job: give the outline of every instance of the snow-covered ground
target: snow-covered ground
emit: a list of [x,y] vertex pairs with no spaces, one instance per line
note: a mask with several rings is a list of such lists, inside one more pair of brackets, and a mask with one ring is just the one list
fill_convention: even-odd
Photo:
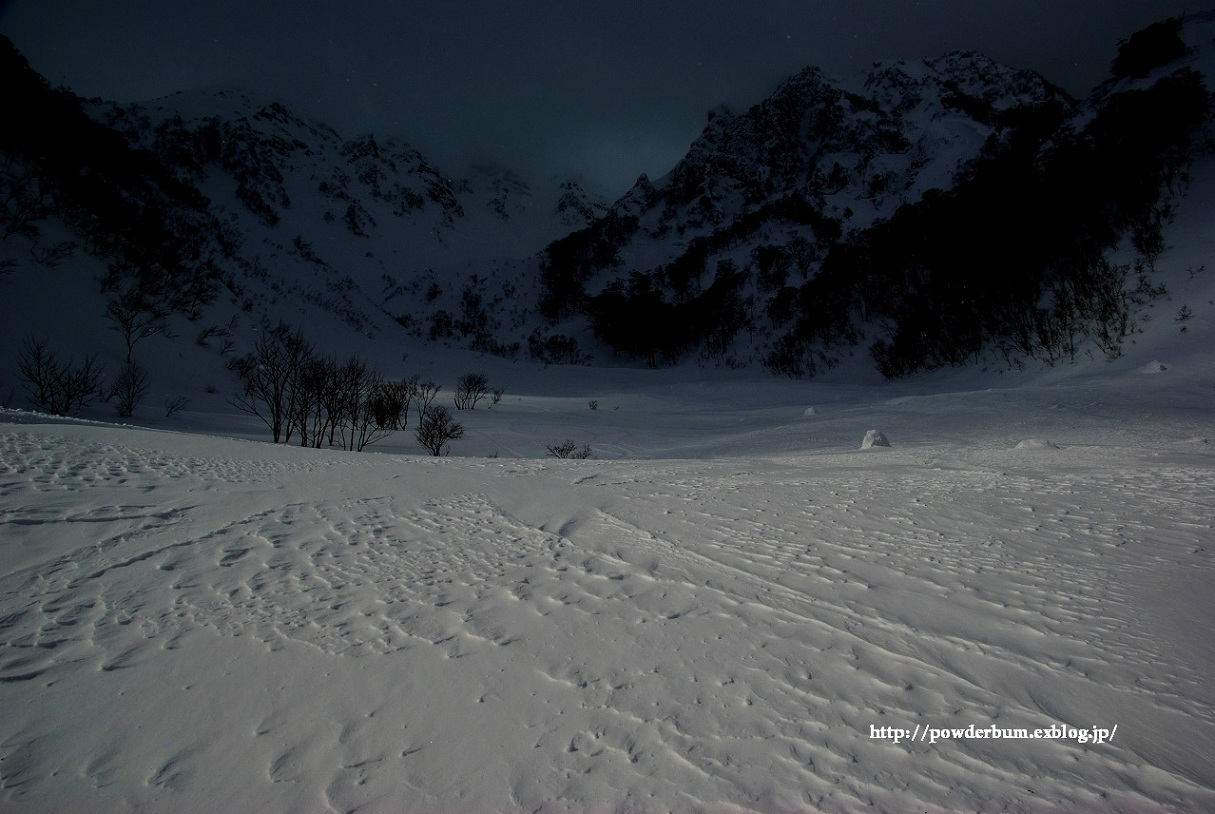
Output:
[[[1017,376],[953,374],[897,385],[798,384],[753,373],[576,371],[545,391],[554,370],[534,371],[493,409],[460,414],[471,428],[457,458],[303,450],[258,442],[5,411],[0,418],[0,809],[19,811],[290,812],[381,811],[1211,810],[1215,805],[1215,683],[1215,383],[1209,351],[1155,365],[1137,358]],[[895,742],[880,728],[966,728],[1113,730],[1107,742],[954,738]],[[563,430],[600,456],[583,462],[542,457]],[[891,448],[858,449],[870,428],[884,429]],[[599,409],[571,394],[580,375]]]
[[[752,371],[549,368],[419,349],[416,372],[453,379],[476,364],[508,392],[499,405],[458,414],[469,430],[448,459],[423,457],[407,431],[363,454],[269,445],[256,423],[215,401],[141,427],[0,411],[0,811],[272,812],[1215,811],[1215,294],[1215,184],[1206,182],[1182,208],[1162,264],[1171,292],[1122,359],[1016,373],[953,371],[888,385],[847,365],[822,380],[795,382]],[[934,737],[938,729],[1013,730],[1063,732],[1053,739]],[[592,460],[555,460],[544,448],[568,438],[595,450]],[[882,429],[892,446],[860,450],[867,430]]]

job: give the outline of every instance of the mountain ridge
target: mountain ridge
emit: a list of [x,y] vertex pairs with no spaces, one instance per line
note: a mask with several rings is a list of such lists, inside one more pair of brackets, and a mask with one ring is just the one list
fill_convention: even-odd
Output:
[[[1077,101],[1034,73],[1007,68],[965,51],[932,60],[878,64],[862,81],[847,86],[811,68],[794,76],[766,100],[735,117],[714,115],[685,158],[658,182],[642,177],[601,222],[550,245],[543,262],[544,312],[553,326],[573,333],[583,318],[594,338],[626,356],[664,365],[689,356],[729,366],[762,363],[775,372],[802,377],[829,368],[864,343],[886,376],[968,362],[994,351],[1011,364],[1076,356],[1076,333],[1114,355],[1133,328],[1132,312],[1151,296],[1150,270],[1163,245],[1160,234],[1193,150],[1209,142],[1210,96],[1205,86],[1210,39],[1196,31],[1212,24],[1208,15],[1157,24],[1155,35],[1123,42],[1118,58],[1155,66],[1139,76],[1114,76],[1087,101]],[[1036,243],[1022,255],[1023,269],[999,268],[1001,291],[971,295],[980,284],[972,269],[992,265],[1007,242]],[[964,311],[986,298],[979,313],[962,315],[964,326],[918,325],[909,310]],[[1084,312],[1055,289],[1077,285],[1083,297],[1120,300],[1099,313]],[[1137,255],[1110,274],[1106,259],[1129,233]],[[963,259],[946,253],[969,230],[988,240]],[[644,314],[642,330],[621,329],[631,313]],[[903,226],[913,221],[933,237],[933,244]]]
[[[758,365],[795,378],[824,372],[850,357],[865,359],[888,377],[991,358],[1010,366],[1075,358],[1086,347],[1113,355],[1134,329],[1133,312],[1153,297],[1152,269],[1173,198],[1184,189],[1185,167],[1209,122],[1208,66],[1210,17],[1162,22],[1120,45],[1115,74],[1086,101],[1075,100],[1042,77],[971,52],[879,63],[859,78],[835,80],[807,67],[742,114],[715,109],[685,157],[656,181],[645,177],[608,206],[573,179],[537,185],[500,166],[480,165],[450,176],[401,139],[367,134],[348,138],[275,102],[232,89],[189,92],[135,105],[80,99],[42,83],[37,93],[82,111],[79,128],[128,158],[96,160],[144,166],[150,190],[101,168],[121,200],[141,211],[160,254],[140,249],[137,235],[106,224],[67,185],[73,172],[47,175],[47,151],[19,131],[46,125],[14,119],[6,127],[6,278],[35,274],[69,260],[80,286],[101,280],[92,332],[105,331],[106,298],[128,294],[190,332],[224,337],[208,366],[222,369],[223,356],[282,321],[353,334],[357,343],[444,345],[545,363]],[[1122,210],[1078,220],[1055,202],[1048,213],[1083,234],[1077,245],[1062,242],[1046,218],[1024,215],[1051,197],[1092,205],[1075,191],[1139,149],[1158,152],[1143,163],[1133,203],[1118,185],[1096,184]],[[1033,228],[1051,232],[1042,252],[1076,251],[1078,272],[1051,262],[1025,276],[997,267],[999,285],[984,293],[954,267],[1007,252],[1000,242],[1025,237]],[[1109,132],[1157,107],[1167,114],[1176,101],[1180,141],[1159,144],[1144,136],[1121,153],[1097,144],[1094,121]],[[9,327],[10,346],[31,333],[61,333],[64,317],[48,315]],[[147,283],[167,268],[181,270],[182,303]],[[1061,289],[1076,286],[1113,304],[1056,306]],[[1171,77],[1173,96],[1134,110],[1121,110]],[[1000,231],[966,220],[985,206],[1012,225]],[[65,156],[87,155],[66,131],[51,139]],[[1077,156],[1088,176],[1051,174]],[[31,71],[10,44],[9,72]],[[1014,253],[1018,262],[1038,261],[1034,248]],[[1107,257],[1129,245],[1133,254],[1111,264]],[[968,257],[947,254],[953,244],[967,244]],[[933,323],[918,319],[923,312],[951,316]],[[995,204],[1003,190],[1013,190],[1013,204]],[[27,191],[33,216],[18,210]],[[981,300],[987,312],[965,313]]]

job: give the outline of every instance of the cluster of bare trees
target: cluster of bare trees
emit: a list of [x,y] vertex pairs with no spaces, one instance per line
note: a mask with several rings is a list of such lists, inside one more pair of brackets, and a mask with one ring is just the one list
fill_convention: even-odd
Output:
[[105,402],[112,397],[114,390],[107,384],[104,371],[95,354],[87,355],[82,362],[61,359],[46,341],[30,337],[23,342],[17,361],[18,372],[31,403],[48,412],[57,415],[76,415],[95,400]]
[[149,393],[151,381],[149,371],[135,357],[136,346],[145,339],[159,334],[172,337],[167,321],[172,311],[159,302],[151,284],[129,285],[114,293],[107,302],[105,317],[122,337],[125,349],[125,362],[117,376],[107,383],[106,375],[95,354],[89,354],[80,364],[60,358],[45,340],[30,337],[25,340],[18,354],[18,371],[31,402],[50,413],[75,415],[94,401],[108,402],[115,399],[119,417],[131,417]]
[[457,410],[474,409],[481,400],[489,396],[494,404],[498,404],[505,392],[505,388],[490,388],[487,377],[483,373],[470,372],[460,377],[457,383],[457,388],[453,398],[453,403]]
[[[131,417],[150,391],[149,371],[132,357],[111,380],[95,354],[87,354],[81,362],[62,357],[44,340],[31,336],[24,340],[16,358],[18,373],[30,403],[52,414],[75,416],[94,402],[114,402],[120,417]],[[171,417],[185,408],[189,402],[184,396],[165,402],[165,417]]]
[[262,334],[249,354],[229,360],[228,367],[238,378],[242,386],[231,402],[237,408],[258,417],[269,429],[275,443],[290,443],[297,437],[301,446],[333,446],[359,452],[392,432],[407,429],[411,407],[418,418],[415,435],[424,448],[435,456],[447,454],[450,442],[463,436],[463,427],[453,420],[447,408],[433,404],[442,386],[415,376],[404,380],[387,380],[356,355],[341,363],[336,357],[320,355],[300,331],[282,323]]

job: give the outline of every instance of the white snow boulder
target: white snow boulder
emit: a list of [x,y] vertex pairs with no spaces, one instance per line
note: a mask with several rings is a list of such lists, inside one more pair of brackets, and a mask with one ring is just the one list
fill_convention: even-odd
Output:
[[891,447],[890,443],[885,435],[882,431],[875,429],[871,429],[866,434],[862,442],[861,449],[869,449],[875,447]]
[[1050,441],[1045,439],[1032,438],[1023,440],[1017,443],[1015,448],[1020,450],[1060,449],[1057,445]]
[[813,407],[807,407],[803,413],[803,417],[813,417],[817,415],[817,410]]

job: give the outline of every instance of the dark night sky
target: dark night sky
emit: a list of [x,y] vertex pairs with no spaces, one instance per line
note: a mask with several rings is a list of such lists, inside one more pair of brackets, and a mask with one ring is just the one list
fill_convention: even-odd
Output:
[[742,110],[765,97],[785,77],[807,65],[818,65],[830,76],[849,77],[879,59],[935,56],[957,49],[976,49],[1013,66],[1032,68],[1079,96],[1103,78],[1120,39],[1155,20],[1202,8],[1184,0],[768,0],[622,0],[594,3],[575,0],[467,0],[338,2],[301,0],[0,0],[0,32],[12,39],[37,71],[82,95],[137,102],[196,87],[239,86],[282,101],[299,112],[321,118],[349,137],[366,131],[403,136],[449,172],[460,173],[467,158],[495,160],[529,173],[579,173],[620,193],[643,171],[657,178],[678,160],[704,124],[706,111],[722,103]]

